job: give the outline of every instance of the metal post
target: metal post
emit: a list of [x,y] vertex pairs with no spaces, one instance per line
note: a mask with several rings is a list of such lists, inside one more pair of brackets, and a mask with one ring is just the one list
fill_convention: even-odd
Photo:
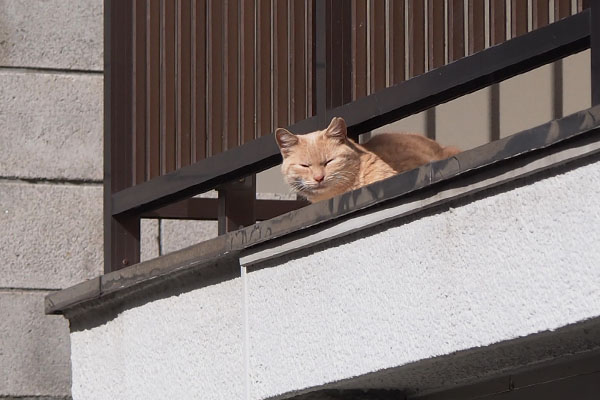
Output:
[[243,179],[223,185],[218,190],[219,197],[218,202],[218,234],[220,235],[254,224],[256,221],[255,209],[256,189],[256,175],[252,175]]
[[111,272],[139,262],[140,252],[140,218],[134,215],[114,216],[112,208],[112,195],[116,192],[132,186],[132,91],[132,8],[133,2],[105,0],[104,7],[104,47],[104,193],[104,273]]
[[600,104],[600,0],[590,0],[590,37],[591,59],[591,96],[592,94],[591,102],[592,106]]

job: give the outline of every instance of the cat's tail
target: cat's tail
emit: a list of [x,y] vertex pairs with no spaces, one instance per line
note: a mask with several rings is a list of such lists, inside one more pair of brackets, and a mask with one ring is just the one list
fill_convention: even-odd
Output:
[[444,158],[448,158],[453,156],[461,152],[462,151],[458,148],[453,146],[447,146],[442,149],[442,153]]

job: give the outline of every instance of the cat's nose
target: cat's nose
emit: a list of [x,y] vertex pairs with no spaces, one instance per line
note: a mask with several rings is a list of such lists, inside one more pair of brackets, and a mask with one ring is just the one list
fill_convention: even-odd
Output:
[[321,175],[314,175],[313,177],[316,182],[322,182],[324,179],[324,175],[320,174]]

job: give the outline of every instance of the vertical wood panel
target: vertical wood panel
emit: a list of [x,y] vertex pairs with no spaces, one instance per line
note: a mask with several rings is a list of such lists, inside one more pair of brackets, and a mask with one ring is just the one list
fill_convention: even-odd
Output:
[[390,73],[390,84],[396,84],[405,80],[405,37],[404,0],[391,0],[389,8],[390,38],[389,46],[390,48],[390,65],[389,69]]
[[528,16],[528,9],[527,2],[522,0],[512,0],[511,9],[511,37],[513,38],[521,35],[527,32]]
[[[468,32],[469,36],[468,40],[469,46],[469,56],[484,49],[485,45],[485,33],[484,6],[484,2],[480,0],[469,0],[468,5]],[[526,5],[526,1],[520,0],[520,2]]]
[[175,19],[176,15],[175,10],[175,3],[171,0],[162,0],[161,3],[161,110],[161,173],[164,174],[175,170],[175,90]]
[[[569,0],[554,0],[555,8],[554,13],[555,11],[555,19],[553,20],[557,21],[570,15],[571,7],[571,1]],[[515,1],[517,0],[512,0]]]
[[149,0],[147,11],[147,48],[146,52],[147,62],[146,78],[147,90],[146,128],[147,130],[146,145],[147,149],[147,168],[146,177],[150,179],[160,175],[160,117],[161,113],[160,102],[160,11],[160,0]]
[[223,128],[226,141],[226,145],[225,149],[231,149],[239,145],[239,132],[238,128],[239,118],[239,74],[238,70],[239,38],[239,2],[236,0],[227,0],[225,3],[224,37],[225,51],[224,66],[225,76],[223,80],[223,94],[225,101],[225,105],[223,123]]
[[207,134],[209,142],[209,147],[210,155],[215,155],[223,151],[223,41],[223,27],[224,7],[222,1],[208,1],[208,6],[207,10],[208,16],[207,22],[208,26],[208,38],[207,42],[208,66],[207,82],[208,90],[207,125]]
[[587,0],[577,0],[577,12],[580,12],[587,8],[589,8],[590,4],[588,3],[591,1]]
[[289,68],[288,56],[289,52],[288,45],[288,0],[279,0],[274,2],[274,16],[273,20],[274,24],[274,72],[274,82],[273,93],[274,97],[273,106],[274,127],[284,127],[289,125],[289,88],[288,83],[289,73],[288,66]]
[[409,38],[409,78],[411,78],[424,73],[425,61],[424,41],[425,37],[424,33],[425,27],[424,2],[421,0],[408,0],[408,18],[409,22],[408,26]]
[[326,107],[331,109],[334,98],[333,93],[339,93],[337,86],[336,86],[340,81],[333,79],[335,67],[337,68],[339,59],[341,56],[341,52],[339,48],[339,44],[341,33],[338,24],[336,24],[338,15],[334,16],[333,8],[337,5],[338,1],[334,0],[319,0],[324,1],[325,5],[327,33],[326,38],[326,81]]
[[256,65],[257,69],[257,127],[258,137],[272,132],[271,117],[271,19],[271,0],[258,0],[257,41],[257,61]]
[[545,26],[549,23],[549,0],[533,0],[532,11],[533,29],[537,29],[537,28]]
[[370,0],[370,18],[369,25],[370,35],[370,94],[383,89],[386,85],[386,52],[385,33],[386,29],[385,22],[385,2],[380,0]]
[[341,11],[342,15],[342,46],[343,55],[342,62],[342,105],[352,101],[352,6],[351,1],[343,0],[341,5],[342,7]]
[[192,131],[191,142],[192,162],[196,162],[206,157],[206,144],[207,140],[206,123],[206,19],[206,0],[197,0],[192,3],[192,30],[193,34],[191,39],[192,43],[192,83],[191,130]]
[[506,11],[505,0],[490,0],[490,8],[489,10],[490,14],[489,18],[490,24],[490,45],[496,45],[502,43],[506,40]]
[[133,148],[132,156],[133,174],[133,184],[139,184],[145,180],[146,158],[146,48],[146,0],[137,0],[134,2],[133,17],[133,83],[132,122]]
[[353,98],[356,100],[367,95],[367,84],[366,80],[367,72],[367,22],[367,0],[352,0],[352,17],[353,21],[352,34],[352,64]]
[[449,63],[465,56],[464,18],[464,0],[448,0],[448,53]]
[[306,69],[307,67],[306,48],[305,44],[306,36],[305,16],[306,10],[306,4],[304,0],[292,0],[291,8],[292,15],[290,19],[291,23],[290,31],[292,48],[290,49],[291,65],[291,90],[290,97],[292,102],[291,109],[291,123],[297,122],[306,118],[307,99]]
[[444,65],[445,61],[444,48],[444,38],[445,34],[444,29],[444,0],[428,0],[428,32],[429,52],[428,56],[429,60],[429,70],[439,67]]
[[189,165],[191,160],[191,153],[190,149],[191,141],[190,129],[191,119],[191,19],[191,0],[178,0],[177,3],[177,126],[176,130],[177,136],[177,168]]
[[308,60],[307,73],[307,115],[312,116],[316,115],[316,101],[315,97],[316,79],[316,17],[315,19],[316,7],[315,0],[307,0],[307,17],[306,15],[307,23],[307,56]]
[[241,126],[243,139],[243,143],[247,143],[255,138],[255,80],[254,74],[255,70],[255,5],[254,1],[243,1],[241,9],[241,66]]

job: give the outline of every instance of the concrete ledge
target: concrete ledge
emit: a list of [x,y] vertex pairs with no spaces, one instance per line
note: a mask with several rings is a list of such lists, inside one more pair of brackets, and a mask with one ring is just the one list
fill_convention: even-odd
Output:
[[58,0],[35,1],[23,0],[0,0],[0,13],[2,17],[0,24],[0,66],[88,70],[102,71],[103,67],[103,0],[80,0],[73,2]]
[[[286,214],[169,254],[158,259],[145,262],[102,276],[102,294],[145,284],[159,277],[166,277],[171,272],[198,266],[235,253],[242,253],[241,263],[245,265],[263,261],[332,238],[327,234],[315,235],[314,240],[310,238],[315,233],[312,229],[342,228],[332,233],[337,237],[365,228],[364,224],[352,224],[352,218],[368,212],[377,216],[370,224],[377,224],[414,213],[424,209],[520,178],[600,151],[600,106],[598,106],[462,153],[450,159],[432,163],[324,202],[320,202]],[[52,313],[63,312],[65,308],[48,307],[47,312]],[[395,202],[400,207],[389,211],[389,205]],[[77,303],[83,301],[77,291]],[[90,293],[90,299],[96,299],[96,293]],[[69,296],[67,290],[61,297]]]
[[[35,179],[40,178],[44,179],[98,181],[102,180],[102,109],[103,79],[101,75],[66,74],[18,72],[5,70],[0,72],[0,101],[2,108],[0,115],[0,177],[14,177]],[[45,4],[42,2],[32,2],[32,4]]]

